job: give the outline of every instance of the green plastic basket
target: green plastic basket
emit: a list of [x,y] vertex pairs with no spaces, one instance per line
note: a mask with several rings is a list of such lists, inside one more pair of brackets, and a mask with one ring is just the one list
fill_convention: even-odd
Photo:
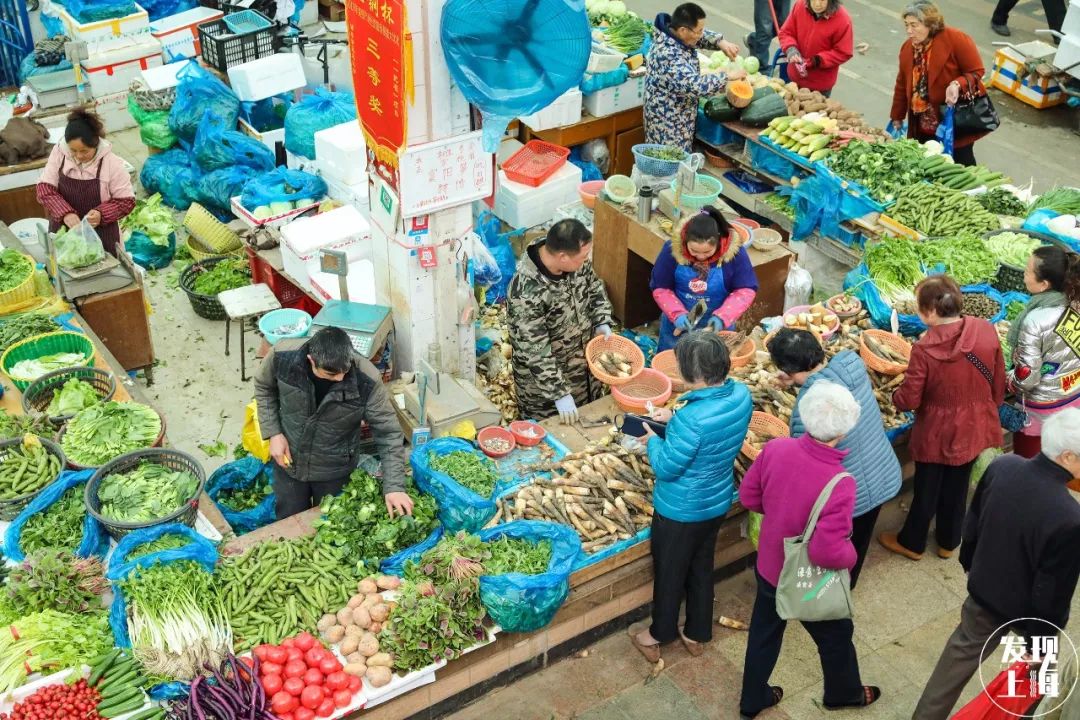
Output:
[[75,366],[94,366],[95,349],[91,339],[79,332],[61,331],[37,335],[26,339],[9,347],[0,358],[0,367],[20,391],[25,391],[36,378],[21,379],[11,375],[11,368],[19,362],[57,353],[81,353],[86,360],[76,363]]
[[[722,190],[722,183],[716,178],[711,175],[698,173],[695,180],[695,190],[705,187],[714,189],[707,194],[697,194],[683,193],[679,198],[679,205],[691,208],[700,208],[716,202]],[[677,194],[678,178],[671,182],[671,190]]]

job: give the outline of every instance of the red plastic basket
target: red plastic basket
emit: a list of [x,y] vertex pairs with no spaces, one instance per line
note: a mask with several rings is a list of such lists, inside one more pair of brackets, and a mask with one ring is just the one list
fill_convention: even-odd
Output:
[[277,271],[252,248],[247,246],[248,259],[253,283],[264,283],[269,286],[273,294],[284,307],[299,307],[298,303],[305,297],[303,291]]
[[570,149],[538,140],[531,140],[512,156],[505,161],[502,167],[509,180],[534,187],[541,185],[544,181],[561,168],[566,161],[570,153]]

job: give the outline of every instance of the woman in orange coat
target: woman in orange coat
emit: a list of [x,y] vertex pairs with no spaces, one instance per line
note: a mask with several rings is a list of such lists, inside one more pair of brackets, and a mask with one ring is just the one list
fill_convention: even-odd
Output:
[[[945,26],[943,16],[937,6],[927,0],[916,0],[902,13],[908,38],[899,51],[899,67],[890,115],[892,127],[898,128],[908,119],[908,136],[923,141],[934,138],[940,119],[940,106],[955,105],[962,92],[981,91],[981,79],[984,73],[983,63],[973,39],[962,31]],[[953,157],[959,164],[974,165],[973,143],[986,133],[955,135]]]

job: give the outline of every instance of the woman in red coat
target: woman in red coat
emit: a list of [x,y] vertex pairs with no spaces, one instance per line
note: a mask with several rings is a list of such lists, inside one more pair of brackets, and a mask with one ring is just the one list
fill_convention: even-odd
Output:
[[[908,39],[901,47],[899,55],[899,70],[896,81],[890,118],[892,127],[898,129],[908,119],[908,136],[923,141],[934,138],[942,104],[955,105],[962,92],[982,91],[983,62],[973,39],[962,31],[945,26],[940,10],[928,0],[917,0],[904,11],[903,18]],[[955,135],[953,157],[959,164],[974,165],[973,143],[987,133]]]
[[828,97],[836,82],[840,66],[852,58],[853,52],[853,32],[851,18],[838,0],[805,0],[795,4],[779,32],[780,47],[789,60],[789,78],[801,87],[817,91]]
[[916,289],[919,318],[930,328],[913,347],[905,380],[892,398],[899,410],[915,411],[916,417],[909,444],[910,454],[915,463],[914,496],[905,524],[900,533],[882,533],[878,540],[885,548],[914,560],[920,559],[926,547],[929,526],[936,514],[936,537],[939,557],[948,559],[960,544],[971,466],[983,449],[1001,446],[1002,434],[997,411],[1004,397],[1006,377],[1002,350],[995,328],[985,319],[962,315],[963,297],[958,285],[948,276],[933,276],[922,281]]

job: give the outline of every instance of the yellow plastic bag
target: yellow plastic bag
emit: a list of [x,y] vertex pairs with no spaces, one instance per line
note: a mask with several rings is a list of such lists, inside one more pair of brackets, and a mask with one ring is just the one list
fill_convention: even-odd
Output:
[[242,431],[242,444],[244,449],[263,462],[268,462],[270,455],[269,441],[263,439],[259,425],[256,405],[256,401],[252,400],[246,407],[244,424]]

